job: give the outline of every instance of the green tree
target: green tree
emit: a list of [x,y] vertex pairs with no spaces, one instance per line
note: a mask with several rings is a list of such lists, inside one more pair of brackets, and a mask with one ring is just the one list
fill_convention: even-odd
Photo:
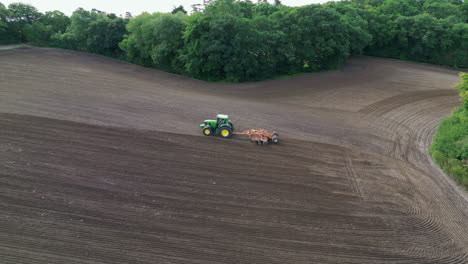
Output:
[[27,41],[34,44],[80,50],[116,57],[125,57],[132,62],[202,79],[238,81],[265,79],[277,75],[326,70],[338,67],[351,55],[364,53],[371,55],[427,62],[459,67],[468,67],[468,3],[462,0],[353,0],[292,8],[275,1],[275,5],[263,0],[254,5],[251,1],[214,0],[206,2],[205,9],[188,17],[183,6],[175,7],[171,14],[143,14],[131,20],[118,18],[115,14],[108,14],[80,9],[76,10],[70,18],[58,11],[47,12],[43,15],[32,6],[19,3],[11,4],[8,9],[0,3],[0,45]]
[[434,159],[444,171],[453,177],[459,182],[468,190],[468,106],[468,73],[461,73],[460,76],[462,81],[456,86],[460,93],[463,102],[463,106],[453,112],[452,116],[442,122],[438,129],[436,134],[434,137],[434,141],[430,149],[432,155]]
[[[82,50],[114,57],[122,57],[122,51],[118,44],[123,40],[124,36],[127,32],[125,27],[128,21],[118,17],[114,14],[104,14],[93,11],[89,11],[79,8],[74,12],[70,18],[70,22],[60,13],[56,13],[48,15],[48,20],[50,20],[53,27],[63,33],[57,33],[52,36],[53,45],[69,49]],[[66,26],[65,32],[61,31]]]
[[457,23],[452,26],[450,30],[450,35],[452,38],[452,44],[453,42],[452,48],[449,53],[442,57],[445,59],[440,61],[432,61],[436,63],[453,66],[463,68],[468,68],[468,23]]
[[384,14],[388,14],[394,16],[412,16],[418,14],[420,11],[420,7],[418,1],[410,0],[385,0],[378,8],[378,10]]
[[256,57],[258,62],[258,74],[257,72],[258,79],[263,79],[270,78],[276,75],[280,75],[292,73],[291,70],[292,65],[288,57],[288,54],[293,54],[294,50],[292,45],[287,36],[282,30],[278,22],[280,20],[274,18],[277,16],[257,16],[252,22],[257,32],[257,42],[258,56]]
[[243,2],[239,2],[235,3],[235,6],[239,6],[239,14],[236,15],[245,18],[252,19],[254,14],[254,9],[255,5],[251,2],[250,1],[247,1]]
[[398,33],[398,46],[401,51],[401,58],[429,62],[439,63],[447,60],[447,56],[449,56],[458,50],[457,43],[461,42],[454,33],[453,24],[446,20],[439,20],[428,14],[423,14],[411,17],[399,17],[396,21]]
[[370,44],[372,40],[372,36],[369,32],[368,26],[368,22],[365,17],[365,13],[364,11],[354,7],[349,4],[345,2],[329,2],[326,6],[334,9],[341,14],[341,19],[347,26],[349,34],[350,42],[351,55],[361,54],[365,47],[366,47]]
[[73,34],[69,32],[64,32],[66,33],[56,33],[51,36],[51,46],[67,49],[76,50],[78,46],[77,43]]
[[52,31],[50,32],[56,33],[61,32],[61,33],[65,32],[67,28],[70,24],[70,18],[63,13],[59,11],[55,10],[56,11],[51,11],[45,12],[45,14],[38,20],[45,25],[51,26],[50,30]]
[[382,14],[378,11],[374,9],[373,11],[372,9],[365,13],[366,20],[368,21],[368,26],[369,32],[372,36],[372,39],[368,48],[368,49],[375,50],[384,49],[389,46],[396,34],[396,27],[394,19],[390,15],[386,14]]
[[449,3],[453,5],[462,5],[463,4],[463,0],[449,0]]
[[24,26],[24,36],[26,41],[37,45],[46,45],[49,43],[51,35],[52,35],[51,26],[44,25],[44,24],[38,21],[36,21],[31,23]]
[[467,121],[468,123],[468,73],[462,73],[460,74],[461,80],[461,82],[456,86],[460,93],[461,99],[462,97],[463,107],[462,105],[463,113],[464,118],[465,116],[465,121]]
[[117,19],[118,18],[116,14],[112,13],[105,15],[108,17],[106,18],[112,19],[110,20]]
[[12,31],[11,27],[11,23],[8,23],[9,11],[1,2],[0,5],[0,45],[5,44],[10,44],[20,42],[20,37],[19,30],[15,32],[16,31]]
[[423,11],[435,17],[436,18],[446,18],[450,16],[462,17],[461,16],[461,11],[456,5],[452,5],[448,0],[425,0],[423,6]]
[[18,36],[19,41],[22,42],[27,41],[24,30],[26,25],[34,22],[38,20],[42,15],[36,8],[28,4],[18,3],[13,3],[8,6],[9,13],[8,11],[8,21],[10,34]]
[[13,3],[8,6],[8,8],[10,13],[9,18],[11,20],[16,22],[31,23],[38,20],[42,15],[36,8],[31,5],[27,4],[19,3]]
[[253,15],[256,16],[269,16],[276,12],[280,11],[283,6],[279,6],[271,5],[267,3],[261,3],[259,4],[254,6],[253,9]]
[[468,23],[468,1],[464,1],[463,4],[459,5],[459,8],[462,14],[461,17],[463,22]]
[[118,57],[121,55],[122,51],[119,46],[119,44],[123,39],[125,34],[127,33],[126,28],[127,21],[121,18],[116,17],[112,19],[108,17],[101,17],[96,20],[90,23],[87,32],[88,36],[86,42],[86,49],[91,52],[105,55],[114,57]]
[[348,56],[350,52],[350,40],[348,27],[341,19],[340,14],[331,8],[318,5],[310,5],[294,9],[287,14],[281,22],[286,28],[286,33],[294,48],[293,62],[296,66],[296,71],[307,71],[307,72],[324,70],[336,68],[342,64]]
[[153,16],[147,13],[143,13],[140,15],[135,17],[130,20],[126,27],[128,33],[119,45],[122,50],[124,50],[129,60],[135,63],[145,66],[151,66],[152,64],[150,54],[150,43],[149,39],[143,31],[143,25],[147,23]]
[[6,32],[8,24],[7,26],[7,23],[8,11],[6,7],[1,3],[0,4],[0,34]]
[[154,66],[172,72],[180,73],[183,72],[183,67],[179,58],[181,50],[183,46],[183,33],[186,27],[187,16],[180,12],[179,12],[174,15],[164,14],[154,18],[144,29],[152,39],[152,45],[150,55]]
[[127,54],[131,61],[148,66],[151,66],[168,71],[179,73],[183,72],[183,67],[179,59],[180,51],[183,46],[183,33],[186,27],[187,16],[180,11],[175,14],[156,13],[152,15],[145,13],[131,20],[127,26],[128,34],[122,42],[120,46]]
[[29,23],[24,26],[24,36],[26,41],[34,44],[39,45],[47,46],[52,44],[51,39],[52,35],[56,33],[60,33],[65,31],[70,22],[70,19],[62,13],[58,11],[50,11],[52,12],[47,12],[36,21]]
[[177,7],[173,7],[175,8],[170,12],[173,14],[177,14],[178,12],[182,12],[183,14],[187,14],[187,12],[182,5],[181,5]]
[[103,14],[99,14],[94,12],[87,11],[81,8],[79,8],[74,12],[70,18],[70,24],[67,28],[65,33],[61,34],[56,34],[52,37],[55,42],[55,44],[61,47],[72,49],[82,50],[86,50],[87,46],[87,40],[89,36],[88,31],[91,24],[99,18],[107,17]]
[[185,66],[185,70],[193,77],[202,79],[235,81],[252,80],[258,78],[259,66],[258,61],[260,36],[253,26],[251,20],[243,17],[245,14],[245,7],[233,1],[225,0],[220,0],[210,4],[204,13],[198,13],[193,15],[189,20],[184,36],[185,44],[181,58]]

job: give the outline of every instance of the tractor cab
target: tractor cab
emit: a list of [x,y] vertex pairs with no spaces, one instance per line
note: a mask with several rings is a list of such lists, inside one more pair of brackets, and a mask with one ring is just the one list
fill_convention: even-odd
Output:
[[200,128],[204,129],[203,130],[203,134],[206,136],[214,135],[218,135],[225,138],[231,137],[234,129],[232,122],[229,119],[228,115],[220,114],[218,114],[216,120],[204,120],[204,124],[200,124]]
[[218,115],[217,116],[217,126],[219,126],[223,124],[228,124],[229,122],[228,116],[226,115],[220,114]]

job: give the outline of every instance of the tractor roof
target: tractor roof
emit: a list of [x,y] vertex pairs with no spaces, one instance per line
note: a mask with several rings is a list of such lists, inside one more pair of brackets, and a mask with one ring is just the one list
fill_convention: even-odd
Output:
[[220,114],[218,114],[217,117],[219,119],[228,119],[228,115]]

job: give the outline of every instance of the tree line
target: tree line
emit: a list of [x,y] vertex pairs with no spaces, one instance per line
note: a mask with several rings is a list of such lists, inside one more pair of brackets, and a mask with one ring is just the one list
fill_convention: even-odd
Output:
[[433,144],[430,149],[432,156],[437,163],[445,172],[453,177],[468,191],[468,73],[460,73],[461,81],[456,87],[458,88],[463,105],[452,113],[452,116],[443,121],[439,127],[435,136]]
[[210,3],[202,10],[189,15],[182,7],[176,7],[172,13],[144,13],[134,18],[124,19],[111,14],[77,9],[70,18],[58,11],[40,13],[31,5],[15,3],[6,7],[0,3],[0,44],[27,42],[37,45],[63,48],[90,52],[123,59],[134,63],[200,79],[214,81],[244,81],[268,79],[275,76],[335,69],[341,66],[349,56],[360,54],[417,61],[464,68],[468,66],[468,4],[462,0],[353,0],[294,7],[283,6],[279,0],[272,4],[262,2],[255,4],[249,1],[217,0]]
[[48,46],[90,52],[115,57],[119,57],[124,58],[124,52],[117,46],[128,32],[125,27],[128,23],[128,20],[120,18],[113,14],[106,14],[94,11],[87,11],[81,8],[77,9],[70,18],[60,11],[52,11],[42,14],[34,7],[27,4],[17,3],[13,3],[6,7],[0,3],[0,44],[10,44],[26,42],[36,45],[43,46]]

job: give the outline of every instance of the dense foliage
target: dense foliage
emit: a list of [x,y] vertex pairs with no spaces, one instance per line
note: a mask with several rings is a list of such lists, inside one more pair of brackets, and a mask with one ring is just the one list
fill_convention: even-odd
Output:
[[80,9],[76,10],[70,18],[59,11],[53,11],[43,14],[39,12],[32,6],[27,4],[17,3],[10,4],[7,9],[0,2],[0,44],[10,44],[23,42],[27,42],[36,45],[58,47],[91,52],[116,57],[120,57],[124,58],[123,53],[118,44],[123,40],[124,36],[127,32],[126,27],[128,20],[119,18],[112,14],[107,15],[102,13],[93,12]]
[[183,33],[186,27],[186,21],[188,17],[183,12],[179,12],[175,14],[169,14],[161,13],[149,14],[145,13],[131,20],[127,26],[128,31],[131,32],[119,45],[126,53],[129,60],[136,63],[147,66],[151,66],[171,72],[182,73],[181,69],[180,52],[183,46]]
[[431,147],[431,152],[435,160],[441,168],[456,179],[468,190],[468,72],[460,74],[462,81],[457,87],[459,89],[463,102],[463,106],[455,111],[451,117],[443,121],[440,126],[434,139],[434,143]]
[[298,7],[286,7],[276,0],[274,4],[263,3],[255,4],[249,1],[217,0],[209,3],[203,11],[188,15],[183,6],[175,7],[171,13],[144,13],[134,18],[124,19],[111,14],[107,15],[97,10],[89,11],[79,8],[70,18],[58,11],[40,13],[32,5],[13,3],[6,7],[0,3],[0,44],[27,42],[38,45],[58,47],[96,53],[128,60],[135,63],[205,80],[249,81],[271,78],[275,76],[335,69],[344,63],[350,55],[364,54],[425,62],[458,67],[468,67],[468,4],[462,0],[353,0]]
[[119,57],[122,53],[122,51],[118,45],[123,39],[124,35],[127,33],[126,28],[127,20],[119,18],[112,14],[108,15],[100,13],[87,11],[81,8],[80,8],[74,12],[70,18],[70,22],[65,31],[60,31],[51,36],[51,41],[52,45],[64,48],[91,52],[105,55]]

